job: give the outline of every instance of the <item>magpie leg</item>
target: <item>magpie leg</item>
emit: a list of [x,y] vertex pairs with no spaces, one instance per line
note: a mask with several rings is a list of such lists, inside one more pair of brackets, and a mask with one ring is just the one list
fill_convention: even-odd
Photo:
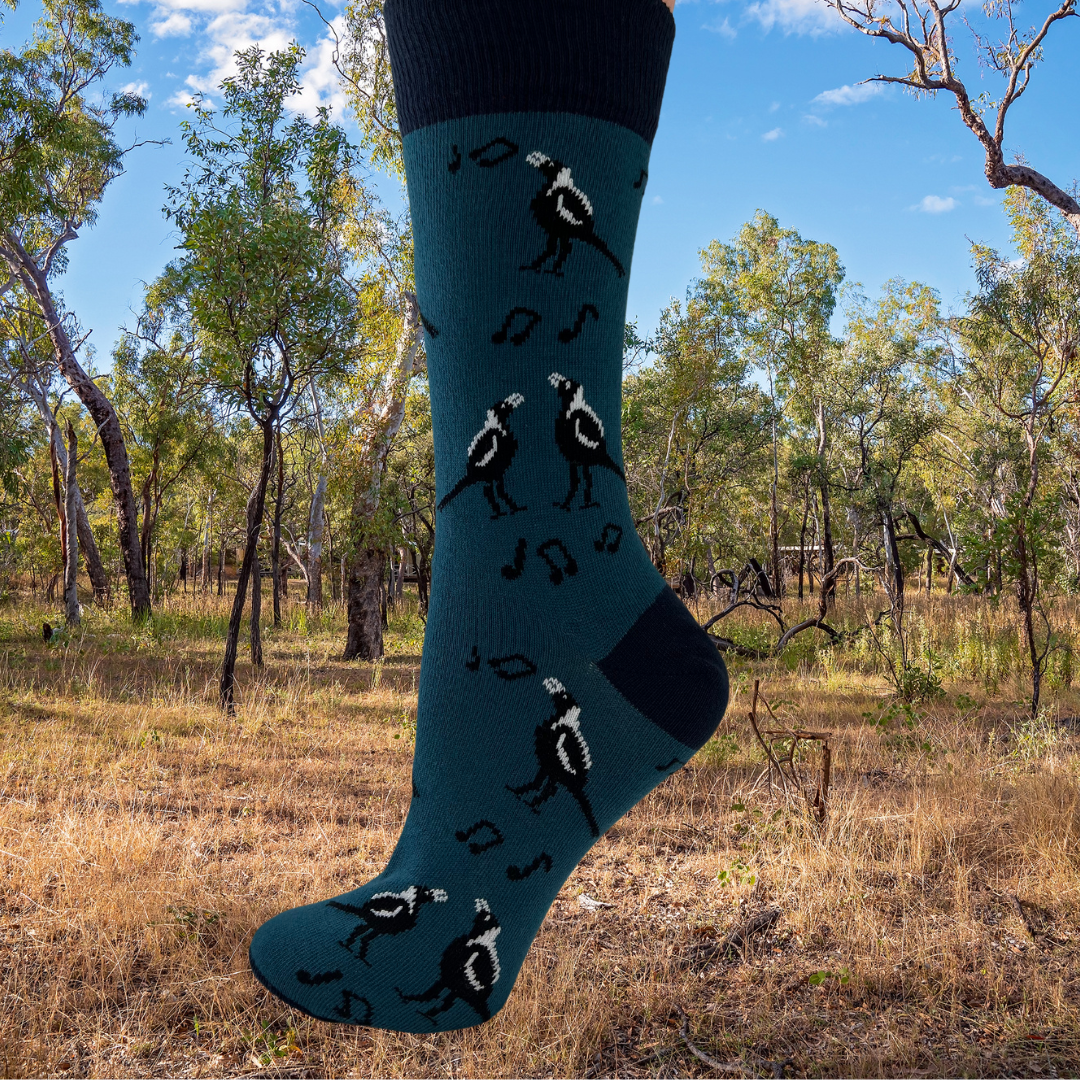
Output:
[[520,270],[531,270],[538,273],[542,271],[542,267],[551,257],[555,255],[558,249],[558,240],[553,236],[549,234],[547,246],[544,252],[531,264],[525,264],[519,267]]
[[569,239],[565,238],[559,238],[558,245],[558,255],[555,262],[549,272],[556,276],[562,276],[561,268],[572,251],[572,245]]
[[503,479],[500,477],[495,483],[495,490],[497,494],[509,508],[511,514],[527,510],[527,507],[517,505],[512,498],[506,491]]
[[538,813],[537,808],[558,792],[557,784],[549,778],[546,781],[542,789],[536,797],[532,799],[522,799],[533,811]]
[[580,508],[583,509],[600,506],[599,502],[592,501],[592,484],[591,469],[589,465],[585,465],[581,467],[584,475],[584,484],[585,488],[583,501]]
[[491,517],[493,520],[505,515],[498,502],[495,497],[493,488],[493,484],[489,482],[484,484],[484,494],[486,498],[493,510]]
[[507,790],[516,795],[520,796],[532,791],[539,791],[545,782],[545,776],[541,769],[534,780],[522,786],[516,788],[506,784]]
[[360,947],[356,955],[365,965],[370,966],[369,962],[366,959],[366,953],[371,943],[379,934],[378,930],[374,928],[369,928],[369,931],[362,936],[360,940]]
[[591,833],[594,837],[598,837],[600,833],[589,801],[583,792],[577,791],[572,793],[583,813],[590,828]]
[[567,511],[571,511],[571,503],[578,489],[580,482],[579,470],[577,465],[571,463],[570,468],[570,488],[566,498],[560,503],[556,501],[553,505]]
[[[426,991],[415,995],[403,993],[399,988],[395,988],[403,1002],[428,1002],[434,1000],[440,996],[447,988],[440,979]],[[454,997],[451,993],[450,998]]]

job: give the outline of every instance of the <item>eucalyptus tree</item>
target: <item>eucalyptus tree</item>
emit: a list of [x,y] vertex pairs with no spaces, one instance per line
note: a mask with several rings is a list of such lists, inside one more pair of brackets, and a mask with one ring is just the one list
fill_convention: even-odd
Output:
[[[776,418],[770,401],[753,380],[750,359],[738,350],[727,311],[718,309],[713,290],[701,283],[687,294],[686,302],[673,301],[665,308],[651,346],[655,361],[630,375],[624,382],[623,431],[627,484],[636,521],[647,528],[647,546],[660,572],[668,573],[674,560],[681,574],[695,576],[696,564],[706,564],[711,579],[716,559],[741,549],[746,538],[737,536],[736,523],[748,513],[755,518],[761,509],[754,482],[767,471],[762,452],[768,446]],[[744,550],[743,559],[757,553]]]
[[838,431],[839,450],[852,462],[847,492],[856,514],[873,523],[880,538],[882,581],[889,600],[891,626],[900,654],[900,665],[893,673],[897,687],[902,689],[910,667],[904,623],[905,577],[897,527],[904,490],[917,480],[912,467],[916,455],[940,423],[942,413],[924,375],[937,361],[939,320],[937,295],[926,286],[894,280],[887,283],[876,305],[858,296],[850,307],[840,354],[834,366],[832,405]]
[[[268,55],[256,47],[236,54],[238,73],[221,84],[223,103],[218,112],[205,96],[195,99],[193,120],[184,122],[185,143],[192,162],[180,184],[169,188],[167,212],[180,228],[185,254],[175,270],[182,279],[206,376],[219,394],[248,415],[262,437],[261,465],[247,504],[245,548],[229,625],[220,688],[222,706],[232,709],[237,646],[248,586],[253,572],[278,431],[297,401],[293,393],[320,373],[346,370],[356,341],[354,294],[345,279],[348,267],[339,242],[342,222],[341,185],[353,162],[345,135],[322,108],[314,120],[288,114],[288,102],[302,89],[297,73],[304,54],[296,44]],[[257,627],[259,612],[252,609],[253,626]]]
[[[370,192],[358,187],[348,240],[353,254],[369,264],[367,308],[392,314],[392,322],[377,317],[369,336],[379,338],[370,354],[372,361],[361,374],[360,407],[355,414],[360,446],[351,500],[346,578],[348,629],[344,659],[371,659],[382,655],[382,583],[389,539],[385,513],[381,513],[383,485],[391,450],[403,422],[412,378],[424,371],[422,322],[412,280],[412,236],[408,219],[396,222],[373,205]],[[404,163],[381,0],[353,0],[344,11],[345,34],[336,38],[335,62],[343,89],[361,133],[361,144],[372,164],[403,184]]]
[[133,615],[142,619],[150,613],[150,599],[137,531],[137,517],[127,454],[120,423],[111,403],[80,362],[73,324],[54,290],[53,279],[66,268],[66,246],[94,221],[107,185],[121,172],[126,151],[118,141],[117,127],[124,118],[143,114],[146,101],[131,92],[113,94],[106,105],[96,103],[91,96],[114,69],[130,65],[137,37],[132,24],[105,14],[97,0],[42,0],[42,14],[30,42],[20,51],[0,51],[0,267],[0,297],[6,301],[15,288],[21,289],[40,314],[58,369],[93,418],[106,457],[118,519],[120,540]]
[[1010,536],[1010,557],[1005,564],[1015,585],[1023,636],[1030,667],[1032,716],[1038,713],[1043,679],[1053,641],[1049,616],[1042,596],[1044,576],[1041,567],[1054,549],[1056,499],[1047,499],[1046,478],[1051,465],[1054,431],[1080,404],[1080,304],[1080,239],[1074,234],[1067,217],[1024,189],[1014,188],[1007,198],[1017,259],[1010,259],[991,248],[975,245],[973,251],[979,288],[958,328],[962,354],[956,374],[959,392],[970,406],[990,414],[1011,434],[1016,452],[1011,463],[1013,484],[1004,494],[1002,516]]
[[166,272],[162,279],[148,288],[144,306],[134,329],[123,333],[114,349],[112,378],[113,400],[120,415],[136,474],[142,474],[140,548],[150,578],[156,526],[167,494],[190,471],[208,460],[213,451],[219,420],[199,357],[195,333],[174,272]]
[[829,366],[834,344],[828,328],[845,273],[834,246],[804,239],[796,230],[782,228],[775,217],[759,210],[729,245],[714,241],[702,252],[703,284],[714,306],[725,312],[741,352],[765,374],[773,409],[772,432],[773,457],[770,490],[770,556],[773,591],[779,596],[782,590],[779,539],[780,527],[777,500],[780,472],[780,417],[793,407],[816,429],[816,480],[822,515],[823,575],[830,575],[835,562],[830,494],[830,426],[826,400],[831,381]]
[[[845,22],[867,36],[889,42],[906,51],[912,68],[903,75],[877,75],[866,82],[899,84],[919,95],[951,94],[963,123],[977,137],[984,154],[984,171],[991,188],[1025,187],[1055,206],[1080,237],[1080,203],[1073,192],[1018,159],[1012,165],[1005,161],[1005,128],[1009,111],[1027,90],[1036,66],[1045,59],[1045,47],[1050,33],[1063,33],[1065,21],[1078,16],[1076,0],[1060,0],[1047,8],[1039,23],[1025,30],[1018,22],[1019,0],[985,0],[984,13],[1002,27],[997,41],[974,30],[965,13],[957,13],[962,0],[824,0]],[[958,74],[958,57],[949,29],[950,18],[963,20],[972,32],[979,66],[1000,76],[1005,81],[999,99],[980,89],[974,93]],[[1076,56],[1076,36],[1070,54]]]

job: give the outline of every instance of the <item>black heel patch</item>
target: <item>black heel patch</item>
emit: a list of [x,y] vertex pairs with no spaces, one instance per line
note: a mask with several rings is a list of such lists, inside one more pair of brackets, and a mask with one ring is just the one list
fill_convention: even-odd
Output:
[[728,702],[729,688],[726,666],[708,637],[672,590],[666,586],[651,606],[643,613],[613,650],[597,664],[601,672],[632,705],[672,737],[695,750],[706,742],[721,720]]

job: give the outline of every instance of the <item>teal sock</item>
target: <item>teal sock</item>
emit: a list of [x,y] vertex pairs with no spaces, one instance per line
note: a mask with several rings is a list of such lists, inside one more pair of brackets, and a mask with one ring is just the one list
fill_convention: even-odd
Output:
[[463,1028],[485,1021],[505,1003],[541,921],[564,881],[600,835],[707,741],[723,715],[728,695],[727,671],[713,645],[650,563],[630,514],[621,462],[620,399],[627,278],[674,30],[673,18],[660,0],[388,0],[385,7],[415,238],[416,286],[425,326],[439,498],[437,544],[420,682],[412,803],[397,846],[383,874],[341,897],[285,912],[259,928],[249,949],[253,972],[274,994],[316,1018],[414,1032]]

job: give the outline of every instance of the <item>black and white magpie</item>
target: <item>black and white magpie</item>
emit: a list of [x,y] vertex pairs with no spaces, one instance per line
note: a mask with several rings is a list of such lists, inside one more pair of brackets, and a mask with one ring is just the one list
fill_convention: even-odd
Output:
[[520,797],[532,792],[538,793],[533,797],[522,799],[534,811],[556,793],[561,784],[578,803],[594,836],[599,836],[599,831],[591,806],[584,790],[592,764],[589,748],[580,730],[580,706],[557,678],[549,677],[542,683],[552,699],[554,710],[550,718],[535,729],[535,752],[538,764],[537,774],[532,781],[518,788],[507,786],[512,793]]
[[560,407],[555,426],[556,443],[570,467],[570,489],[565,499],[553,504],[569,512],[581,480],[578,469],[584,475],[585,491],[582,509],[600,505],[592,500],[592,484],[591,467],[604,467],[625,481],[623,472],[607,453],[602,420],[585,400],[583,387],[577,382],[553,371],[547,380],[560,396]]
[[483,483],[485,497],[491,506],[493,519],[505,515],[496,496],[506,504],[511,514],[527,509],[517,505],[505,490],[504,476],[516,452],[518,444],[514,435],[505,425],[513,410],[525,401],[520,393],[513,393],[488,409],[485,424],[473,438],[468,447],[466,474],[438,505],[439,510],[445,509],[462,491],[476,483]]
[[376,936],[397,935],[415,927],[421,906],[431,902],[440,903],[448,900],[445,890],[413,885],[400,892],[385,891],[375,894],[361,905],[352,905],[333,900],[327,901],[327,905],[356,916],[361,920],[348,937],[339,943],[351,953],[354,942],[359,938],[360,946],[356,956],[366,964],[366,952]]
[[490,1013],[487,1000],[500,976],[501,970],[495,943],[501,929],[486,900],[477,897],[475,901],[476,913],[471,931],[453,940],[444,951],[440,963],[440,978],[427,990],[417,995],[406,995],[398,988],[398,992],[404,1002],[430,1002],[447,995],[432,1008],[421,1013],[437,1025],[436,1016],[448,1010],[457,999],[463,1000],[485,1020],[489,1019]]
[[562,267],[572,250],[572,242],[579,241],[593,247],[612,263],[619,277],[626,275],[623,266],[599,236],[594,233],[593,208],[587,194],[574,184],[569,167],[537,150],[527,155],[526,161],[541,172],[545,179],[544,185],[533,199],[530,205],[534,218],[547,235],[547,245],[543,253],[530,264],[523,265],[519,269],[543,272],[546,263],[554,257],[554,264],[546,271],[561,277]]

